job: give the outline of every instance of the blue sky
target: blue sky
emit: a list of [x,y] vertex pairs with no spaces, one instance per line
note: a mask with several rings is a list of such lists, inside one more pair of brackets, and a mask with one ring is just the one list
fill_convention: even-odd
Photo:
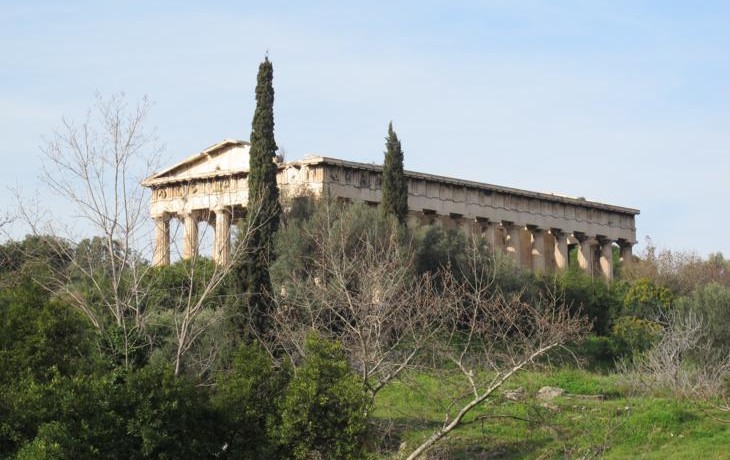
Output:
[[[30,1],[4,2],[0,8],[0,159],[0,186],[21,185],[26,193],[37,188],[41,157],[39,147],[64,117],[81,119],[97,93],[125,92],[131,101],[147,94],[155,103],[150,119],[165,147],[165,163],[174,162],[224,138],[249,138],[256,70],[267,49],[275,69],[277,141],[291,160],[314,153],[368,162],[381,162],[387,124],[391,119],[402,141],[408,169],[546,192],[556,192],[641,209],[637,222],[639,241],[649,235],[659,247],[730,254],[730,185],[730,2],[608,1],[361,2],[230,2],[140,1],[48,2]],[[6,192],[0,194],[0,209],[10,208],[13,200]]]

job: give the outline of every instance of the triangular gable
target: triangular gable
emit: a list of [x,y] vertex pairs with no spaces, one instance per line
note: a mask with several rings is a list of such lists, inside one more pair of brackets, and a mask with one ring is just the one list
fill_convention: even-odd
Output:
[[247,171],[249,167],[249,157],[250,143],[245,141],[226,139],[168,168],[145,179],[141,184],[148,186],[159,183],[172,182],[179,180],[187,180],[199,177],[207,177],[231,174],[237,172]]

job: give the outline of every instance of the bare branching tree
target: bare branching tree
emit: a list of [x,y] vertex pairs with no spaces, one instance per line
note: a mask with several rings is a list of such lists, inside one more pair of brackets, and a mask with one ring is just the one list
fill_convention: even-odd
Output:
[[68,201],[74,214],[70,216],[78,226],[95,236],[81,242],[69,232],[60,232],[53,223],[39,228],[34,221],[33,228],[54,235],[65,242],[57,248],[69,262],[69,266],[55,272],[41,283],[67,300],[86,315],[93,325],[101,332],[116,331],[105,336],[122,355],[124,365],[128,367],[134,351],[144,346],[144,277],[150,267],[142,262],[141,246],[147,206],[144,191],[138,182],[153,170],[160,155],[154,134],[147,131],[144,126],[151,104],[145,99],[130,110],[122,94],[106,99],[99,97],[81,125],[64,119],[61,126],[42,148],[45,158],[42,179],[57,196]]
[[172,304],[173,311],[174,343],[175,347],[174,366],[176,376],[181,372],[185,359],[190,352],[197,352],[190,365],[200,377],[207,372],[215,361],[222,345],[222,337],[209,341],[205,350],[195,349],[195,345],[219,323],[231,319],[231,314],[225,307],[236,305],[236,299],[228,297],[235,294],[223,292],[221,288],[242,256],[252,249],[249,245],[254,230],[253,223],[258,219],[243,219],[238,228],[236,241],[228,261],[215,263],[197,254],[189,261],[179,264],[179,268],[183,270],[184,289],[179,290],[176,299]]
[[0,229],[2,229],[13,222],[15,220],[15,216],[13,216],[9,211],[5,211],[1,213],[0,214]]
[[657,248],[648,236],[645,243],[645,249],[636,263],[626,267],[622,276],[629,280],[649,279],[656,284],[670,289],[677,295],[687,295],[697,287],[711,283],[717,283],[726,286],[730,285],[730,262],[724,258],[721,253],[710,254],[706,257],[702,257],[698,253]]
[[667,314],[666,326],[658,343],[646,352],[635,355],[617,365],[618,371],[624,375],[631,387],[640,391],[657,392],[667,392],[676,396],[691,397],[707,397],[720,394],[724,379],[730,374],[730,356],[721,348],[714,347],[707,333],[708,329],[706,321],[698,314],[690,310],[685,312],[675,311]]
[[302,229],[297,241],[304,240],[303,267],[288,271],[289,276],[277,285],[277,346],[287,352],[295,364],[303,353],[302,342],[307,332],[313,329],[343,343],[353,368],[361,375],[364,387],[373,398],[394,379],[405,380],[423,373],[437,376],[454,394],[426,394],[428,398],[446,409],[444,425],[412,451],[410,458],[418,457],[458,427],[468,413],[481,404],[515,373],[537,362],[539,358],[588,330],[588,322],[576,316],[556,297],[528,303],[520,294],[507,298],[494,289],[495,263],[477,240],[471,243],[464,267],[445,267],[434,275],[418,276],[413,273],[413,255],[396,222],[384,222],[361,208],[346,208],[333,214],[328,206],[324,215],[317,215]]
[[303,345],[308,330],[315,330],[342,343],[354,368],[361,377],[366,390],[373,397],[386,385],[413,363],[417,355],[441,329],[443,311],[433,279],[429,276],[418,277],[413,274],[412,252],[402,243],[398,222],[372,223],[372,228],[364,231],[361,223],[352,212],[343,211],[336,217],[330,214],[317,225],[310,227],[303,235],[312,250],[306,261],[307,270],[292,272],[276,297],[278,307],[275,320],[278,333],[275,339],[296,363],[304,352]]
[[[221,306],[219,289],[234,263],[215,264],[193,259],[180,264],[179,289],[173,289],[164,303],[156,293],[165,281],[165,270],[152,267],[145,258],[151,253],[152,230],[148,216],[148,195],[140,182],[157,168],[160,150],[154,133],[145,127],[151,104],[145,98],[134,106],[128,105],[123,95],[115,95],[107,99],[99,97],[83,123],[78,124],[64,119],[59,130],[44,144],[45,165],[42,178],[56,196],[68,202],[75,229],[61,229],[58,224],[62,219],[42,221],[46,214],[35,211],[32,206],[21,206],[21,215],[35,235],[49,235],[59,259],[67,263],[44,274],[36,281],[83,313],[100,333],[103,345],[109,349],[122,366],[131,367],[141,355],[148,354],[158,343],[158,330],[167,328],[169,358],[177,374],[183,370],[186,357],[209,328],[223,317],[223,313],[206,311],[209,305]],[[236,260],[238,252],[246,251],[249,230],[242,231],[230,260]],[[203,353],[195,357],[197,372],[205,372],[211,360],[201,358]],[[92,236],[79,238],[78,233]]]

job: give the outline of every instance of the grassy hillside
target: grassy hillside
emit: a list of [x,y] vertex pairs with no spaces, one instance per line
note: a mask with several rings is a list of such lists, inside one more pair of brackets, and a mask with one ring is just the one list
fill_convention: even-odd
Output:
[[[517,376],[495,397],[468,418],[466,424],[459,428],[441,445],[430,452],[428,458],[461,459],[506,458],[566,458],[721,459],[730,458],[730,414],[715,407],[712,403],[661,397],[635,396],[624,388],[616,375],[601,375],[573,369],[560,371],[526,372]],[[443,403],[426,398],[425,394],[436,394],[447,384],[432,376],[420,374],[388,387],[377,399],[376,419],[390,420],[384,458],[391,456],[404,442],[410,448],[418,444],[444,421]],[[536,398],[536,394],[542,386],[556,386],[565,390],[567,394],[548,401]],[[515,402],[505,397],[505,390],[524,389],[524,398]]]

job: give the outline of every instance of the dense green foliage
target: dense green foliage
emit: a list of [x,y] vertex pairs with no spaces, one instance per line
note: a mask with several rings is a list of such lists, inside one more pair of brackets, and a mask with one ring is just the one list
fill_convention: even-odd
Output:
[[202,458],[211,456],[218,448],[214,430],[217,424],[215,414],[207,407],[205,393],[186,378],[174,377],[171,371],[149,367],[138,371],[118,372],[92,376],[58,377],[44,384],[27,380],[7,389],[2,401],[10,411],[0,427],[4,452],[12,452],[11,445],[21,446],[19,457],[24,458],[46,452],[50,458],[98,458],[102,459],[157,458]]
[[93,333],[83,318],[67,306],[50,299],[47,292],[27,279],[11,289],[7,288],[0,290],[0,382],[9,382],[22,378],[28,378],[45,383],[57,375],[66,376],[93,369],[97,353],[93,346]]
[[247,221],[245,228],[247,249],[242,253],[243,258],[238,268],[241,290],[246,293],[246,307],[242,313],[251,321],[256,331],[260,334],[266,333],[269,327],[271,282],[269,272],[269,265],[274,255],[271,249],[273,237],[279,226],[281,207],[279,201],[279,192],[276,180],[277,167],[274,161],[277,149],[274,134],[274,115],[273,111],[274,97],[272,64],[267,58],[259,66],[256,90],[256,107],[252,123],[250,142],[248,185],[249,189]]
[[408,209],[408,183],[404,171],[404,157],[400,142],[394,130],[391,122],[388,126],[388,135],[386,138],[386,148],[383,168],[382,187],[382,199],[381,206],[385,213],[395,216],[402,225],[405,225]]
[[730,286],[726,285],[722,285],[714,281],[699,287],[692,291],[689,296],[681,297],[677,302],[677,308],[683,310],[696,312],[703,316],[707,322],[707,332],[715,347],[724,351],[730,354]]
[[[409,371],[374,396],[363,383],[351,343],[332,340],[338,330],[354,326],[356,317],[335,309],[332,334],[304,334],[323,310],[302,310],[298,316],[301,350],[278,342],[252,343],[243,340],[234,320],[235,275],[206,291],[216,266],[207,259],[150,269],[138,298],[145,319],[135,331],[123,330],[108,316],[98,328],[70,301],[69,294],[87,289],[91,280],[75,272],[70,256],[92,267],[102,290],[110,278],[99,240],[91,239],[56,250],[59,242],[49,237],[30,237],[0,247],[0,458],[35,459],[106,458],[362,458],[371,454],[393,457],[402,441],[411,446],[441,423],[444,411],[432,398],[453,381],[442,377],[454,369],[452,364],[435,361],[427,350],[413,363],[416,370],[440,365],[436,373]],[[447,456],[466,458],[500,450],[507,457],[603,454],[620,457],[628,452],[648,452],[666,445],[698,457],[712,456],[711,446],[725,443],[729,434],[702,414],[724,417],[712,407],[729,394],[713,393],[709,402],[667,400],[668,392],[639,395],[623,376],[616,376],[615,363],[651,353],[665,338],[673,314],[692,313],[702,320],[707,346],[683,354],[681,366],[699,369],[729,349],[730,285],[723,276],[729,264],[720,257],[662,270],[645,266],[654,262],[642,259],[611,285],[572,269],[560,274],[535,274],[521,270],[477,240],[476,246],[458,232],[431,226],[403,230],[394,218],[368,206],[303,200],[290,204],[275,239],[271,280],[275,292],[284,292],[276,308],[289,308],[300,295],[292,281],[323,284],[318,302],[338,305],[345,301],[327,288],[335,276],[334,265],[353,269],[368,250],[388,251],[408,261],[404,275],[408,280],[431,274],[437,282],[445,270],[470,282],[468,259],[476,251],[494,289],[532,303],[551,294],[591,321],[593,333],[568,351],[552,354],[550,363],[562,369],[517,378],[510,386],[522,386],[533,396],[540,385],[557,385],[576,395],[606,394],[607,400],[566,397],[549,406],[515,403],[496,395],[467,420],[460,435],[438,448]],[[202,311],[191,320],[189,353],[176,375],[173,366],[186,305],[202,303]],[[363,300],[363,277],[345,277],[343,292]],[[69,284],[43,284],[56,269],[71,275],[56,279]],[[587,367],[606,375],[575,370],[575,356]],[[686,436],[679,445],[668,433]],[[129,337],[140,345],[127,348]],[[506,423],[491,424],[493,416]]]
[[568,304],[574,309],[586,315],[592,323],[593,330],[600,335],[606,335],[610,332],[612,318],[616,317],[621,308],[622,285],[618,283],[608,285],[602,280],[597,280],[587,275],[578,269],[570,269],[557,279],[557,283]]
[[[383,246],[389,244],[389,240],[396,234],[393,230],[397,224],[393,217],[383,215],[373,208],[360,204],[353,205],[326,200],[305,206],[301,204],[294,211],[301,212],[302,207],[306,209],[301,218],[287,218],[287,224],[277,234],[275,240],[276,259],[271,268],[272,277],[276,285],[286,287],[291,279],[297,277],[318,276],[323,274],[314,272],[317,268],[322,269],[327,262],[328,253],[335,245],[344,252],[343,257],[356,258],[369,242]],[[406,250],[407,241],[403,240],[403,246]]]
[[[335,343],[312,337],[308,343],[308,355],[298,364],[300,371],[293,376],[290,366],[266,353],[259,344],[241,345],[237,352],[218,350],[236,343],[218,335],[216,343],[200,343],[221,355],[216,365],[209,368],[213,375],[185,372],[176,376],[170,367],[169,346],[175,341],[169,313],[178,308],[180,296],[198,297],[213,266],[206,259],[196,263],[197,278],[190,279],[190,261],[155,269],[147,287],[147,305],[158,308],[148,332],[155,331],[154,340],[134,367],[126,369],[108,349],[108,334],[102,334],[80,314],[33,280],[48,265],[39,259],[15,260],[2,268],[0,299],[0,459],[153,458],[292,458],[296,453],[321,451],[325,458],[356,458],[362,454],[367,398]],[[34,247],[41,239],[34,238],[0,247],[5,255],[20,246]],[[207,309],[226,309],[226,305],[215,301],[226,296],[214,296]],[[298,437],[301,422],[309,429],[307,436]],[[213,328],[199,333],[220,334],[221,328]],[[201,385],[213,378],[215,386]]]
[[284,449],[279,446],[275,431],[281,420],[279,410],[281,399],[289,377],[285,370],[277,369],[268,354],[257,344],[243,345],[236,354],[230,370],[219,376],[218,387],[213,398],[213,403],[223,416],[222,432],[227,445],[225,458],[237,459],[258,458],[262,459],[282,457]]
[[363,457],[364,436],[366,432],[369,400],[356,376],[352,373],[344,353],[339,344],[320,339],[315,335],[309,335],[305,345],[305,361],[293,377],[286,390],[281,410],[282,423],[279,432],[282,443],[291,449],[292,458],[304,460],[311,458],[353,459]]

